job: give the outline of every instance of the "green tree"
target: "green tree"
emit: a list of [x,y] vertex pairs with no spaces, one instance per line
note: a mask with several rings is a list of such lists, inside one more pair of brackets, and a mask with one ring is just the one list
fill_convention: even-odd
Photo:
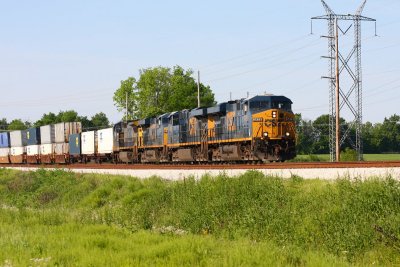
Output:
[[[128,109],[129,113],[128,118],[140,118],[151,117],[168,112],[176,111],[184,109],[191,109],[197,107],[197,84],[192,76],[193,74],[192,70],[184,70],[181,66],[176,66],[172,68],[162,67],[158,67],[143,69],[139,71],[140,77],[137,82],[131,77],[124,81],[121,81],[121,85],[114,94],[114,102],[120,112],[125,110],[126,95],[128,92]],[[201,105],[204,107],[215,105],[214,95],[209,86],[205,86],[204,84],[200,84],[200,93]]]
[[379,124],[374,125],[370,122],[366,122],[363,126],[362,132],[363,148],[363,152],[366,153],[379,153],[379,146],[380,140],[378,135],[377,134],[377,129]]
[[139,118],[150,117],[167,112],[168,108],[172,103],[168,103],[171,94],[173,93],[171,89],[171,78],[172,76],[169,68],[161,67],[157,67],[153,68],[144,69],[140,70],[140,78],[137,84],[138,91],[137,114]]
[[313,141],[314,139],[314,153],[322,154],[323,153],[329,153],[329,115],[325,114],[320,116],[316,119],[314,120],[313,125],[315,131],[314,132]]
[[[167,111],[173,111],[180,110],[188,108],[193,108],[197,107],[198,102],[197,95],[197,83],[192,76],[194,71],[190,70],[185,71],[182,67],[176,65],[173,69],[173,74],[171,78],[171,92],[170,97],[168,103],[171,106],[167,106]],[[201,106],[205,107],[212,106],[216,104],[213,94],[209,86],[205,86],[204,84],[200,83],[200,98]]]
[[42,118],[34,123],[34,126],[37,127],[43,126],[46,125],[54,124],[60,122],[58,116],[55,114],[51,112],[50,112],[46,114],[43,114]]
[[[314,153],[319,154],[324,154],[329,153],[329,123],[330,115],[326,114],[320,116],[313,122],[314,132]],[[346,148],[351,147],[351,143],[348,138],[355,135],[354,130],[350,129],[344,118],[340,118],[340,137],[342,138],[346,132],[347,137],[344,142],[341,146],[341,150],[344,150]]]
[[86,130],[90,130],[94,129],[93,125],[91,120],[86,117],[88,116],[78,116],[77,121],[81,122],[82,126],[83,129]]
[[30,121],[25,121],[24,123],[26,128],[30,128],[34,126],[33,125]]
[[78,121],[79,117],[77,112],[73,110],[68,110],[66,111],[60,111],[58,115],[57,116],[57,120],[60,122],[73,122]]
[[383,123],[382,124],[378,126],[377,133],[381,141],[379,145],[379,150],[382,152],[399,152],[400,150],[400,116],[399,116],[395,114],[388,118],[390,119],[385,118]]
[[12,120],[8,126],[8,130],[24,130],[28,128],[29,126],[21,120],[19,119],[15,119],[13,120]]
[[51,112],[47,113],[48,114],[43,114],[42,118],[34,123],[35,128],[41,126],[55,124],[61,122],[71,122],[78,121],[82,123],[82,127],[86,129],[102,128],[106,127],[110,125],[110,123],[106,115],[102,112],[100,112],[91,117],[91,119],[88,119],[87,116],[79,116],[77,112],[73,110],[69,110],[65,111],[60,111],[57,115]]
[[93,127],[102,128],[109,127],[110,125],[110,123],[105,113],[101,112],[98,113],[91,117],[91,122],[93,126]]
[[313,154],[314,152],[315,132],[311,120],[303,120],[301,114],[295,114],[296,129],[297,135],[296,146],[298,155],[299,154]]
[[69,122],[80,121],[80,117],[79,117],[77,112],[73,110],[68,110],[64,111],[60,111],[56,116],[56,114],[51,112],[43,114],[42,118],[34,123],[34,126],[37,127],[45,125],[49,125],[58,123],[63,122]]
[[120,83],[120,87],[115,91],[113,98],[114,104],[119,112],[127,110],[126,109],[127,106],[128,108],[128,118],[125,118],[127,116],[124,114],[124,119],[131,119],[136,118],[138,117],[137,110],[137,96],[136,79],[132,77],[128,77],[126,80],[122,80]]
[[0,120],[0,130],[6,130],[8,127],[8,123],[6,118],[4,118]]

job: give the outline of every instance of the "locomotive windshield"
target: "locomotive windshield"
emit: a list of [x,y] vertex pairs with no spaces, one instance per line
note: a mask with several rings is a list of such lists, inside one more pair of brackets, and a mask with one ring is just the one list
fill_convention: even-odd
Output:
[[259,111],[269,109],[270,107],[269,101],[251,101],[250,104],[250,108],[253,112],[255,111]]
[[286,111],[291,111],[291,104],[290,102],[282,101],[273,101],[272,104],[271,108],[278,109],[282,109]]
[[291,111],[291,103],[287,101],[271,101],[273,102],[265,101],[251,101],[250,104],[250,108],[252,112],[256,112],[269,109],[281,109],[287,111]]

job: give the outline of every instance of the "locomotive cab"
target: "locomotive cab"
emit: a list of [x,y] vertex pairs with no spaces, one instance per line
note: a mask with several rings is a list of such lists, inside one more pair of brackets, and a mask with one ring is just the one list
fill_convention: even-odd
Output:
[[294,115],[291,108],[292,102],[291,100],[283,96],[277,96],[271,95],[269,96],[257,96],[248,100],[248,104],[252,119],[252,139],[253,151],[258,158],[264,161],[282,161],[294,158],[295,156],[295,136],[296,136],[294,120]]
[[122,121],[116,124],[115,124],[113,129],[114,133],[114,154],[116,158],[113,160],[116,162],[129,163],[134,162],[138,162],[138,135],[139,130],[138,125],[138,121],[130,121],[124,122]]

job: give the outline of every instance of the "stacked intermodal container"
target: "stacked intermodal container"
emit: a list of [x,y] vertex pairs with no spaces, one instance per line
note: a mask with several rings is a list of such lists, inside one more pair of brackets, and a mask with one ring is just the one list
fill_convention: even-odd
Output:
[[26,152],[27,140],[26,131],[16,130],[18,131],[11,131],[10,134],[10,146],[11,144],[10,159],[11,163],[24,163],[26,159]]
[[2,132],[4,133],[0,133],[0,163],[10,163],[10,134],[7,132]]
[[97,131],[98,141],[98,153],[101,154],[111,154],[113,151],[114,143],[113,132],[113,128],[108,128],[106,129],[99,130]]
[[41,139],[40,151],[41,155],[41,162],[44,163],[52,163],[54,160],[54,153],[55,133],[55,129],[54,125],[46,125],[40,127]]
[[36,128],[30,128],[26,130],[25,131],[26,138],[27,140],[26,155],[26,159],[27,163],[39,163],[40,159],[40,154],[41,150],[40,149],[41,137],[40,132],[40,128],[34,127]]
[[79,134],[71,134],[69,137],[69,147],[70,161],[75,162],[76,162],[80,160],[81,152],[81,135]]
[[69,154],[69,146],[68,142],[69,140],[69,136],[72,134],[76,134],[81,133],[82,128],[81,126],[81,122],[61,122],[63,123],[58,123],[54,125],[55,131],[55,145],[54,149],[55,153],[55,162],[60,163],[64,163],[69,162],[70,155]]
[[82,132],[81,135],[81,152],[84,163],[94,158],[95,159],[96,158],[97,150],[97,132],[95,131],[89,131],[87,132]]
[[98,130],[97,133],[98,138],[97,147],[97,155],[98,159],[100,162],[104,160],[111,160],[112,158],[114,147],[114,133],[113,128],[105,128],[107,129]]

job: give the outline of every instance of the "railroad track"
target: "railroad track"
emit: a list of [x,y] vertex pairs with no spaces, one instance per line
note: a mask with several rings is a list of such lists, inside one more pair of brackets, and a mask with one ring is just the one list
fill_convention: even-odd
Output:
[[207,170],[218,170],[241,169],[304,169],[345,168],[393,168],[400,167],[400,161],[370,161],[366,162],[302,162],[269,163],[251,164],[170,164],[166,165],[162,164],[113,164],[109,163],[97,164],[75,164],[71,165],[65,164],[50,164],[46,165],[28,164],[0,164],[0,167],[15,167],[38,168],[90,169],[108,169],[147,170],[145,169],[154,170],[167,169],[174,170],[180,169]]

